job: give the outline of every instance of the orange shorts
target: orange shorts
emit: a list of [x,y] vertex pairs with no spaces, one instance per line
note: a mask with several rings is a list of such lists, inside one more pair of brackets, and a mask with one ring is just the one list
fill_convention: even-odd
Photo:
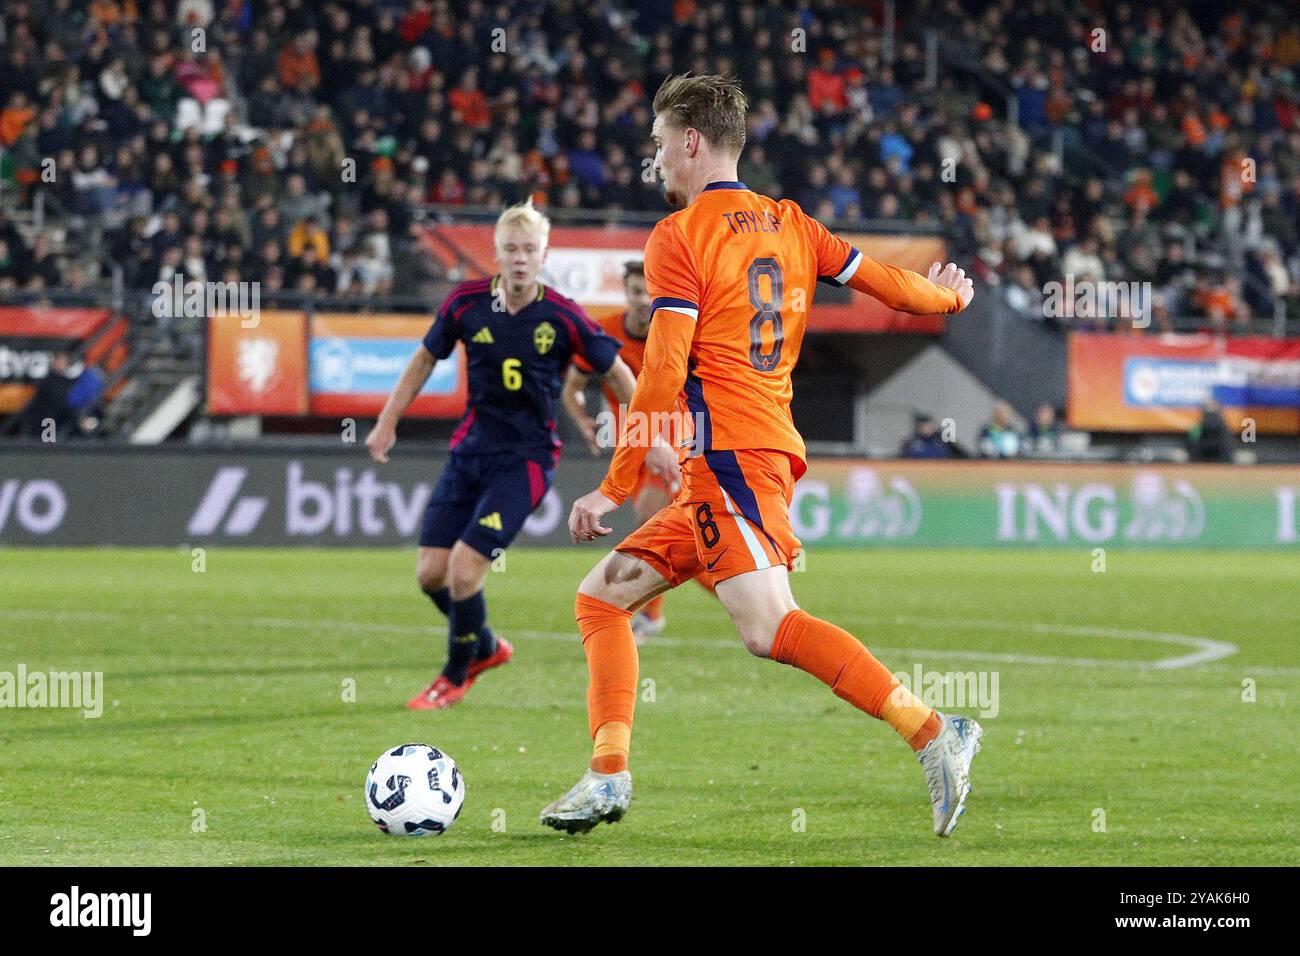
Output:
[[653,567],[674,587],[701,574],[715,582],[751,571],[779,565],[791,568],[801,545],[792,528],[789,511],[794,485],[794,459],[785,452],[745,450],[737,451],[712,451],[686,460],[682,468],[683,489],[676,499],[625,539],[615,550],[637,557]]

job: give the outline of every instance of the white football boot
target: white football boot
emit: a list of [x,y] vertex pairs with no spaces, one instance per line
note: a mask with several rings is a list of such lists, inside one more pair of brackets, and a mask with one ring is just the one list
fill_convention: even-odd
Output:
[[958,818],[964,811],[965,801],[970,791],[969,767],[979,750],[983,728],[970,718],[940,715],[942,725],[939,734],[916,756],[924,770],[933,812],[934,832],[939,837],[948,836],[955,829]]
[[542,810],[540,816],[540,823],[571,834],[588,832],[601,822],[614,823],[619,821],[629,809],[632,796],[632,779],[628,770],[612,774],[601,774],[589,769],[582,778],[568,793]]

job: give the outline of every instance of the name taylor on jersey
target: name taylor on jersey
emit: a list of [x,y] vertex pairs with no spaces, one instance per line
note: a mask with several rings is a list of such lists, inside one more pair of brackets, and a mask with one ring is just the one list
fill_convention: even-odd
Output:
[[733,234],[766,233],[780,233],[781,221],[775,214],[767,211],[738,210],[731,212],[723,212],[722,216]]

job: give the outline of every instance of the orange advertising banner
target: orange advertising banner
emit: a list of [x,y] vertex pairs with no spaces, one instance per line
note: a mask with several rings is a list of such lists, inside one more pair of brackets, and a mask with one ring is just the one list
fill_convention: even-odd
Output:
[[307,322],[303,312],[262,310],[251,328],[244,327],[245,320],[237,316],[210,318],[208,325],[208,413],[213,414],[255,414],[293,416],[307,414]]
[[1148,336],[1072,333],[1068,344],[1068,421],[1072,428],[1106,431],[1186,431],[1198,422],[1207,402],[1217,402],[1229,427],[1240,431],[1245,419],[1252,419],[1258,432],[1300,435],[1300,340],[1256,337],[1225,338],[1206,335],[1174,335]]
[[[125,323],[108,309],[74,308],[57,308],[45,306],[0,306],[0,416],[20,411],[31,399],[39,382],[49,374],[49,367],[55,353],[65,351],[80,354],[89,365],[104,359],[104,369],[111,371],[119,367],[126,355],[120,332],[125,330]],[[95,339],[82,353],[81,342]],[[110,345],[119,346],[111,354],[107,354]],[[113,321],[120,327],[105,329]]]
[[112,315],[109,309],[35,307],[17,306],[13,307],[0,307],[0,336],[31,338],[87,339]]
[[[620,312],[624,306],[622,271],[625,261],[642,259],[650,228],[555,227],[551,231],[542,280],[580,304],[595,319]],[[907,333],[942,334],[946,317],[938,315],[915,315],[894,311],[875,299],[847,289],[831,287],[819,284],[808,320],[809,332]],[[482,278],[496,273],[492,225],[439,225],[423,225],[420,239],[428,252],[440,260],[445,268],[464,268],[467,278]],[[842,237],[865,255],[925,274],[933,261],[946,259],[946,246],[940,237],[843,233]]]

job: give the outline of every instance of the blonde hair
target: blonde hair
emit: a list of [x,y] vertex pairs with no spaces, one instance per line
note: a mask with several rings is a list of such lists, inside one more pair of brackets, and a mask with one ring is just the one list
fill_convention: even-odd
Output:
[[696,128],[713,147],[739,155],[746,142],[746,118],[748,101],[737,80],[731,76],[708,74],[694,76],[683,74],[667,78],[658,89],[653,101],[654,114],[665,114],[665,122],[677,129]]
[[503,233],[510,229],[518,229],[538,233],[543,247],[547,244],[551,224],[548,218],[534,207],[531,196],[522,203],[507,207],[500,215],[495,226],[494,239],[498,244]]

